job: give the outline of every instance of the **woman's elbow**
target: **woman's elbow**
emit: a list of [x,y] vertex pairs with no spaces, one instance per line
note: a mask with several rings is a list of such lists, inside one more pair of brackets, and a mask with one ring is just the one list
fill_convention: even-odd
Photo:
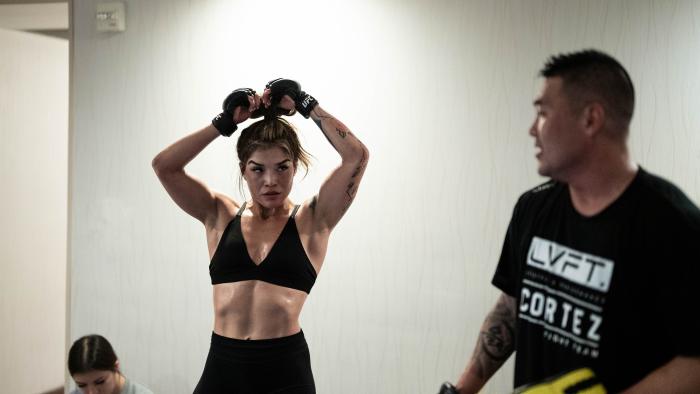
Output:
[[368,148],[363,144],[361,142],[357,150],[356,156],[359,160],[360,165],[365,166],[369,160],[370,154]]
[[151,166],[157,175],[161,170],[162,168],[162,160],[160,157],[160,153],[153,158],[151,162]]
[[347,160],[354,163],[358,163],[361,165],[365,165],[369,158],[369,151],[365,145],[360,142],[355,146],[354,146]]
[[368,162],[370,155],[368,148],[363,144],[362,145],[362,156],[364,159],[365,163]]
[[163,157],[161,152],[152,159],[151,164],[152,167],[157,176],[161,177],[163,175],[167,172],[168,168],[166,163]]

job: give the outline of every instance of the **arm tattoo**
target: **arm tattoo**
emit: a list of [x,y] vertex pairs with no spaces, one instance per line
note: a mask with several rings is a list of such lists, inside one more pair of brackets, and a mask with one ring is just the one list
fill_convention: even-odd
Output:
[[317,126],[322,129],[322,121],[325,120],[334,118],[329,114],[325,113],[326,112],[318,109],[319,108],[315,108],[311,111],[320,119],[314,119],[314,122],[316,122]]
[[496,372],[512,353],[515,347],[515,325],[516,319],[515,302],[514,298],[504,294],[499,300],[487,317],[482,327],[476,348],[472,357],[472,362],[475,372],[479,378],[486,380]]
[[347,136],[348,132],[343,130],[339,128],[336,128],[336,130],[338,134],[341,138],[345,138]]
[[353,190],[353,188],[355,184],[354,182],[350,182],[350,183],[347,188],[346,193],[350,201],[351,199],[352,201],[355,190]]
[[366,154],[365,150],[363,150],[362,155],[362,157],[359,164],[356,168],[354,172],[351,176],[351,178],[355,178],[356,176],[360,174],[360,173],[363,169],[365,165],[366,159]]
[[347,202],[351,202],[354,197],[356,190],[357,192],[357,187],[355,187],[355,182],[353,179],[357,177],[363,170],[365,165],[366,159],[366,154],[364,148],[362,152],[362,157],[358,165],[352,175],[351,174],[351,180],[347,188],[346,193],[349,198]]
[[[322,131],[331,144],[335,147],[335,145],[331,142],[330,138],[326,134],[326,132],[323,127],[323,121],[326,120],[335,119],[329,114],[325,113],[325,111],[315,108],[311,111],[319,118],[317,119],[313,119],[316,124]],[[342,123],[340,127],[336,126],[335,129],[337,133],[341,138],[345,139],[350,132],[344,129]]]
[[363,172],[366,164],[366,152],[363,148],[362,157],[358,165],[355,170],[351,176],[351,180],[346,189],[346,194],[348,198],[344,207],[343,208],[343,213],[346,212],[353,200],[358,188],[355,183],[354,179]]
[[[328,136],[324,130],[322,124],[323,119],[328,119],[331,117],[327,116],[322,116],[317,113],[319,117],[319,119],[313,119],[313,120],[322,132],[322,133],[333,147],[333,148],[337,150],[337,148],[335,145]],[[316,111],[316,109],[313,110]]]

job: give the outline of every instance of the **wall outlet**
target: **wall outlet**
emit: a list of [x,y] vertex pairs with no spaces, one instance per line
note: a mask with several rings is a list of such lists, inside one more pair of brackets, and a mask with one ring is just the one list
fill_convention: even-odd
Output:
[[96,24],[98,32],[124,32],[126,27],[125,20],[125,4],[122,2],[108,2],[106,3],[100,3],[96,4]]

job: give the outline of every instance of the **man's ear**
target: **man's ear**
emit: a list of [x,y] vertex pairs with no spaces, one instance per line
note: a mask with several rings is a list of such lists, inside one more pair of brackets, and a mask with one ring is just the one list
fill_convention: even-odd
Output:
[[587,135],[592,136],[598,134],[603,128],[605,124],[606,116],[606,112],[604,107],[600,103],[596,102],[592,102],[584,107],[582,115],[583,119],[582,120]]

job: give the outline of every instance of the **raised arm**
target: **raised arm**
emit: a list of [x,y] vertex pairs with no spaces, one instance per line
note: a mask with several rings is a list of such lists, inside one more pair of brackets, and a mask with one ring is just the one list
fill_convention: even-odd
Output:
[[476,346],[467,367],[460,377],[455,387],[460,394],[477,393],[489,379],[502,365],[514,351],[515,345],[516,299],[503,293],[491,311],[487,316],[481,328]]
[[341,164],[334,169],[322,185],[317,195],[309,202],[309,206],[313,212],[313,220],[316,228],[322,231],[331,230],[339,221],[353,201],[366,168],[369,157],[369,152],[365,145],[339,120],[320,107],[315,99],[301,90],[300,86],[297,82],[286,79],[277,79],[269,82],[262,100],[268,105],[278,106],[285,109],[295,109],[306,118],[310,118],[315,122],[329,142],[341,157]]
[[211,124],[175,142],[156,155],[152,162],[152,166],[162,184],[168,193],[178,206],[193,217],[206,224],[207,220],[216,218],[217,210],[217,196],[201,181],[190,175],[185,171],[184,167],[215,139],[220,135],[230,136],[236,128],[236,124],[240,123],[248,119],[253,111],[257,109],[261,99],[251,89],[237,89],[226,98],[223,105],[223,112],[215,117]]
[[353,201],[366,168],[369,157],[369,151],[365,146],[344,124],[317,105],[312,111],[310,116],[321,130],[330,143],[334,147],[341,157],[341,164],[335,168],[321,186],[318,194],[311,203],[314,213],[315,222],[323,229],[332,229],[339,221]]

